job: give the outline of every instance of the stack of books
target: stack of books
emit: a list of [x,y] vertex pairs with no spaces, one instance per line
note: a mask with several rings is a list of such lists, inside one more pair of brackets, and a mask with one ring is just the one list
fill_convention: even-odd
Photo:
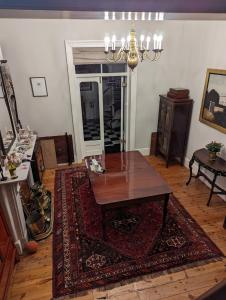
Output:
[[189,97],[189,91],[188,89],[178,88],[170,88],[167,94],[167,97],[175,99],[188,99]]

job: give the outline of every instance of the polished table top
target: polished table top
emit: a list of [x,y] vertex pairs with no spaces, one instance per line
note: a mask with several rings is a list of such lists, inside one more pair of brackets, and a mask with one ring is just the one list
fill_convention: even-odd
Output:
[[95,156],[96,160],[100,162],[102,166],[106,171],[102,174],[98,174],[91,171],[89,167],[91,158],[95,158],[93,157],[86,157],[86,163],[88,167],[90,180],[96,201],[100,205],[105,205],[111,203],[119,202],[150,197],[155,196],[168,194],[172,192],[168,185],[163,179],[148,162],[138,151],[117,153]]

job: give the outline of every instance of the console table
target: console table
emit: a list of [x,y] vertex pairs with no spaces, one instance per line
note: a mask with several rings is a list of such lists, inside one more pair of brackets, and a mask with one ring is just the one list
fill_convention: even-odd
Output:
[[[207,206],[209,206],[213,194],[224,195],[226,195],[226,190],[223,189],[216,184],[216,181],[219,175],[220,176],[226,177],[226,161],[223,159],[219,157],[214,161],[209,160],[209,155],[207,150],[204,148],[194,152],[192,158],[189,163],[190,175],[189,179],[186,184],[187,186],[190,182],[192,177],[197,178],[201,176],[203,176],[211,185],[211,189],[209,197],[207,204]],[[196,162],[198,163],[198,171],[196,175],[192,175],[192,167],[195,161]],[[213,173],[213,179],[210,179],[206,174],[201,171],[201,167]]]

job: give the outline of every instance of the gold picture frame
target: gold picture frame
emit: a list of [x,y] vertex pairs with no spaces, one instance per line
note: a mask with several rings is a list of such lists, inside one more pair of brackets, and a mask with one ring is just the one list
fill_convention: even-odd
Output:
[[200,112],[199,121],[211,127],[224,133],[226,133],[226,70],[214,69],[207,69],[205,84],[203,94],[202,102]]

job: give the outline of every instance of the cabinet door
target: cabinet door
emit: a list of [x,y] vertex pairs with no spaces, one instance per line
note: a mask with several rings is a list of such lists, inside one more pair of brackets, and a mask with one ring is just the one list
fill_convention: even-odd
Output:
[[161,99],[160,104],[159,118],[158,135],[158,145],[159,149],[162,154],[167,155],[170,149],[170,140],[172,127],[173,119],[173,106],[165,100]]
[[159,132],[163,132],[165,127],[166,111],[166,107],[167,109],[165,101],[161,99],[160,102],[159,114],[158,129]]

